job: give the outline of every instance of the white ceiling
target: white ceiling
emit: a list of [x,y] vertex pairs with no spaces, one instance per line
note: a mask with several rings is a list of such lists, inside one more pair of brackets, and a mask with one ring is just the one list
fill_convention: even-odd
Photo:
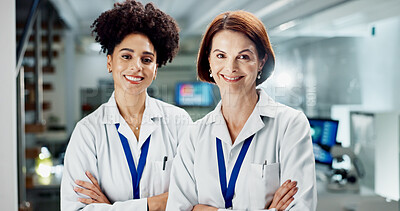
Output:
[[[400,15],[400,0],[347,0],[222,0],[218,1],[212,0],[139,0],[144,4],[152,2],[162,10],[176,19],[180,25],[182,38],[201,35],[210,21],[218,14],[225,11],[242,9],[256,14],[265,24],[271,36],[278,37],[276,40],[286,40],[294,37],[327,36],[359,36],[368,31],[368,27],[376,21],[387,18]],[[117,0],[50,0],[58,10],[60,15],[69,26],[80,34],[85,35],[90,34],[90,24],[104,11],[110,9]]]

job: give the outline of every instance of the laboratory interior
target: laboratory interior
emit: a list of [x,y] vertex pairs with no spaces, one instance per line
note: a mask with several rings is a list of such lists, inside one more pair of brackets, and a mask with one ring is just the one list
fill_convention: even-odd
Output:
[[[316,165],[316,175],[318,198],[317,211],[390,211],[399,210],[400,85],[400,0],[239,0],[138,0],[144,4],[151,2],[176,20],[180,28],[179,52],[172,62],[158,69],[157,77],[147,90],[149,96],[186,109],[194,122],[213,110],[220,100],[218,86],[198,81],[196,73],[196,59],[202,35],[213,18],[219,13],[232,10],[244,10],[255,14],[265,25],[276,56],[276,63],[273,76],[258,86],[276,101],[306,113],[309,122]],[[68,142],[76,123],[108,100],[114,89],[112,77],[107,71],[106,56],[92,37],[90,25],[101,13],[112,8],[118,0],[0,0],[1,46],[0,96],[1,131],[0,152],[1,179],[0,192],[0,210],[28,210],[41,211],[60,210],[60,185],[63,168],[63,160]]]

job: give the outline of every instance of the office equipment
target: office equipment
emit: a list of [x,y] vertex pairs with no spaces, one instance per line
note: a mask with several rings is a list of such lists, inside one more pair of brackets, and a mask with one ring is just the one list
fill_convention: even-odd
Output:
[[365,171],[363,166],[361,162],[357,157],[353,150],[349,148],[336,145],[331,148],[330,152],[333,158],[332,173],[329,183],[327,185],[327,189],[331,191],[345,191],[358,192],[360,188],[360,184],[359,179],[365,176]]
[[176,85],[175,96],[175,101],[176,105],[181,106],[211,106],[213,103],[213,97],[212,84],[201,82],[181,82]]
[[336,140],[338,125],[338,121],[329,119],[317,119],[309,118],[309,122],[311,127],[311,133],[313,145],[313,149],[315,157],[316,162],[324,164],[331,165],[333,160],[333,158],[329,150],[337,143]]

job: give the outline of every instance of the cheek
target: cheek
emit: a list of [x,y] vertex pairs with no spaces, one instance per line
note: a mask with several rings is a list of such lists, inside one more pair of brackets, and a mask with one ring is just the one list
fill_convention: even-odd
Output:
[[239,63],[239,68],[243,71],[249,74],[253,73],[256,74],[257,74],[258,67],[256,62],[251,61],[249,62],[245,62]]
[[121,71],[125,69],[126,69],[127,65],[128,66],[126,62],[118,61],[117,61],[113,63],[113,72],[114,70],[119,71]]
[[144,68],[145,72],[145,74],[149,76],[153,76],[155,74],[156,64],[152,65],[149,65]]
[[216,60],[210,60],[210,66],[212,70],[217,71],[224,68],[225,66],[225,62],[222,60],[218,60],[214,59]]

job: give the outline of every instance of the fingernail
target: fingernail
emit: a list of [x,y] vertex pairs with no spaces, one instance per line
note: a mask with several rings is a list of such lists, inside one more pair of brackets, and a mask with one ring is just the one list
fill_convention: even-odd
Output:
[[79,183],[79,180],[75,180],[75,183]]
[[78,191],[78,188],[76,187],[74,187],[74,191]]

